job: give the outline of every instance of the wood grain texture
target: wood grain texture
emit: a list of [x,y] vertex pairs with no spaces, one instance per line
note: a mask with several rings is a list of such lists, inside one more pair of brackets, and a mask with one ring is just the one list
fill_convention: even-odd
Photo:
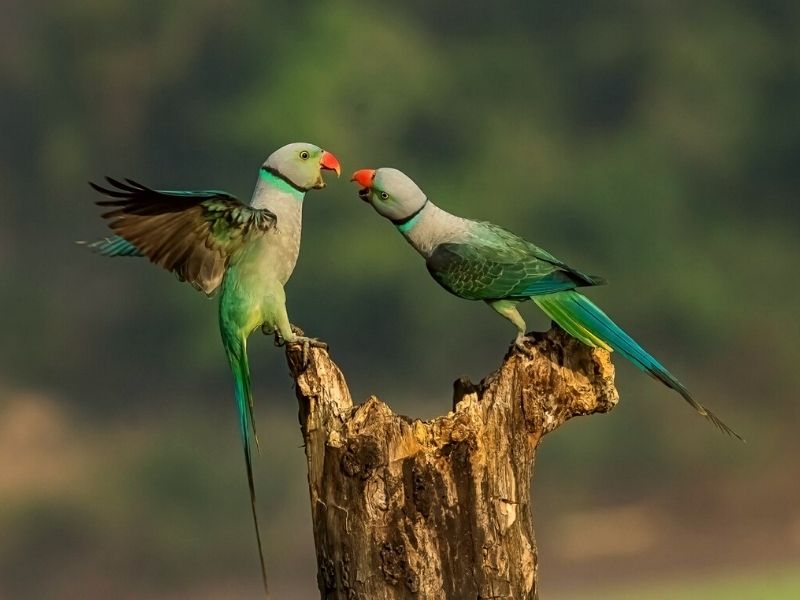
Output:
[[618,401],[613,368],[607,351],[589,348],[556,328],[535,336],[529,357],[517,351],[507,353],[500,368],[476,385],[463,378],[454,383],[453,411],[426,422],[396,414],[375,396],[354,407],[344,376],[323,349],[313,349],[304,368],[298,346],[287,347],[287,358],[295,380],[305,447],[321,599],[331,600],[468,599],[537,599],[537,553],[531,515],[531,481],[537,448],[544,436],[572,417],[611,410]]

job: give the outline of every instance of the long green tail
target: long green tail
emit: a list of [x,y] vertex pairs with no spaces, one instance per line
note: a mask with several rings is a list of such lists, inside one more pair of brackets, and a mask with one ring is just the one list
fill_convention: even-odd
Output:
[[222,334],[223,341],[233,375],[235,396],[240,420],[240,430],[245,458],[252,513],[258,548],[263,583],[265,591],[269,597],[266,570],[256,508],[256,498],[252,468],[251,449],[251,438],[257,442],[252,412],[253,406],[250,379],[249,365],[246,350],[246,337],[238,332],[227,331],[223,329]]
[[679,393],[698,413],[708,419],[723,432],[743,440],[741,436],[725,424],[708,409],[693,399],[685,387],[662,365],[616,324],[598,307],[586,297],[573,290],[568,290],[540,296],[533,296],[532,300],[554,321],[564,330],[587,345],[617,351],[639,368]]

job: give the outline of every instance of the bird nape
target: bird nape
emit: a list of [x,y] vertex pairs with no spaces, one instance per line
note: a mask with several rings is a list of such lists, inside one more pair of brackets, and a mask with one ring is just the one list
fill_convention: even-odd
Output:
[[531,299],[557,324],[568,333],[587,345],[617,351],[636,366],[677,392],[698,412],[722,431],[741,440],[741,436],[723,422],[707,408],[693,399],[686,388],[661,364],[576,288],[589,287],[606,283],[602,278],[584,273],[571,267],[544,250],[503,228],[491,223],[471,220],[448,213],[431,202],[414,181],[396,168],[356,170],[351,179],[360,186],[358,196],[394,225],[407,241],[425,260],[429,272],[436,282],[453,294],[464,299],[483,301],[517,327],[515,346],[527,354],[526,325],[516,306]]
[[115,236],[87,244],[88,248],[104,256],[144,256],[210,297],[221,288],[219,322],[223,344],[232,373],[254,525],[265,593],[269,595],[256,507],[256,496],[252,468],[252,442],[258,443],[254,418],[246,344],[248,336],[259,327],[282,344],[325,345],[315,339],[306,337],[290,323],[285,303],[284,286],[293,272],[299,254],[303,200],[308,191],[325,187],[322,170],[330,170],[340,174],[340,164],[334,155],[312,144],[291,143],[273,152],[263,164],[250,202],[246,205],[230,194],[215,190],[184,191],[176,190],[156,190],[127,179],[123,182],[108,178],[109,188],[90,183],[94,189],[110,198],[96,203],[112,210],[103,214]]

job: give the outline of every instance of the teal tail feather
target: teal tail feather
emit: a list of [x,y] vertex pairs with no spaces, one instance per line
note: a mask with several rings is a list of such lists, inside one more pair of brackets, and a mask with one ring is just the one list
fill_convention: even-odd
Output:
[[93,252],[100,255],[110,257],[142,257],[145,255],[132,244],[120,236],[112,236],[114,237],[100,239],[92,242],[87,242],[81,241],[76,243],[84,246]]
[[649,374],[680,394],[699,414],[705,417],[722,431],[743,441],[742,437],[724,423],[708,409],[693,399],[686,388],[662,365],[616,324],[598,307],[586,297],[576,291],[571,290],[538,296],[532,296],[532,300],[554,321],[568,333],[589,346],[617,351],[639,368]]
[[256,497],[252,466],[251,439],[258,444],[253,417],[253,405],[250,381],[249,365],[246,350],[246,338],[235,333],[229,332],[223,330],[222,335],[224,344],[234,379],[235,397],[239,414],[241,435],[245,459],[252,513],[259,555],[263,584],[265,592],[269,596],[267,577],[256,507]]

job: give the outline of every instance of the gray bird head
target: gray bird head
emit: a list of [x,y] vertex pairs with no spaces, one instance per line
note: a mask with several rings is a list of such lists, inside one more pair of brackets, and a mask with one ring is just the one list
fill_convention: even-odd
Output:
[[405,173],[393,168],[380,168],[376,170],[363,169],[354,173],[351,180],[359,184],[361,188],[358,194],[361,199],[370,203],[379,214],[392,221],[401,221],[409,218],[419,211],[425,205],[427,198],[421,189]]
[[312,144],[299,142],[286,145],[273,152],[262,165],[262,170],[269,172],[287,181],[300,190],[320,189],[326,186],[321,173],[322,170],[332,170],[339,176],[341,169],[338,161],[334,155]]

